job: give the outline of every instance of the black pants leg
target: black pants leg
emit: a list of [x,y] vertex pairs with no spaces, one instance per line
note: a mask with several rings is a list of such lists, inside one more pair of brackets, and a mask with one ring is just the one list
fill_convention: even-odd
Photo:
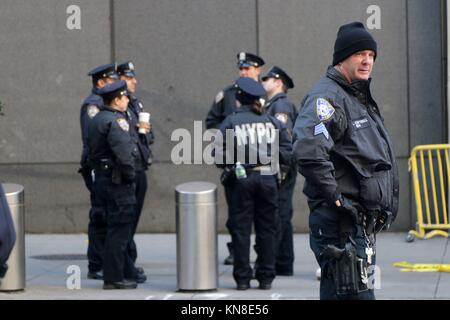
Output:
[[[224,186],[224,190],[225,198],[227,204],[228,214],[228,218],[226,224],[227,229],[231,236],[230,223],[230,217],[232,216],[233,212],[233,203],[234,205],[233,196],[233,190],[231,186],[227,185],[228,186]],[[229,250],[230,255],[234,255],[233,243],[231,241],[227,243],[227,246]]]
[[[328,244],[341,248],[340,231],[340,214],[336,209],[325,206],[319,206],[310,213],[309,221],[310,233],[310,246],[321,268],[320,297],[321,300],[336,300],[340,299],[349,300],[375,300],[374,290],[368,290],[358,294],[341,296],[337,296],[336,288],[331,270],[333,262],[331,258],[326,257],[321,254]],[[352,236],[356,242],[356,248],[358,253],[363,259],[364,245],[364,241],[361,241],[356,233],[357,230],[355,225],[355,231]]]
[[231,190],[235,201],[235,205],[232,211],[229,211],[228,227],[231,234],[234,252],[233,277],[237,283],[246,283],[250,281],[252,277],[252,270],[249,257],[250,251],[250,239],[252,227],[254,209],[253,194],[253,179],[249,176],[247,179],[237,180],[232,183]]
[[99,194],[106,204],[106,212],[107,230],[104,254],[104,282],[114,282],[121,281],[125,278],[133,277],[134,264],[130,257],[127,249],[130,241],[132,227],[135,216],[135,207],[136,203],[135,194],[135,184],[125,185],[116,185],[112,184],[109,177],[101,177],[96,179],[95,184]]
[[91,176],[83,175],[86,186],[90,193],[90,202],[91,206],[89,214],[88,235],[88,248],[87,252],[88,262],[88,268],[90,272],[96,272],[102,270],[103,266],[103,260],[104,250],[107,228],[106,224],[105,209],[100,199],[96,195]]
[[291,170],[279,189],[279,206],[278,210],[279,218],[279,227],[277,231],[276,260],[276,265],[275,265],[277,273],[284,274],[289,274],[293,273],[294,255],[293,230],[292,222],[293,212],[293,196],[296,182],[297,174],[295,170]]
[[254,210],[255,208],[254,218],[256,238],[256,242],[258,245],[257,256],[258,254],[257,264],[255,264],[255,276],[258,281],[262,283],[271,283],[275,276],[275,249],[274,245],[275,239],[277,219],[278,201],[278,189],[275,176],[265,175],[261,175],[258,173],[252,173],[258,181],[258,186],[254,196]]
[[147,177],[145,171],[137,171],[135,180],[136,186],[136,213],[135,220],[132,227],[131,234],[131,239],[128,248],[130,258],[136,263],[137,257],[137,247],[134,238],[140,218],[144,204],[146,192],[147,192]]

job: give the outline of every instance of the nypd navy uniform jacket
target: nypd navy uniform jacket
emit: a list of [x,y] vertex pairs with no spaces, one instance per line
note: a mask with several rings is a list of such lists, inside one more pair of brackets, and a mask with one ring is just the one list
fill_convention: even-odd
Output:
[[[235,164],[238,160],[247,168],[255,167],[262,164],[268,166],[267,159],[273,157],[278,159],[278,155],[272,154],[272,146],[278,137],[279,141],[279,162],[288,164],[291,160],[292,152],[292,141],[286,127],[279,121],[273,117],[267,114],[258,114],[250,110],[250,106],[245,105],[240,107],[223,121],[219,129],[224,139],[221,151],[216,149],[216,153],[223,159],[222,164],[215,164],[219,167],[223,167]],[[234,146],[233,150],[227,150],[234,155],[234,163],[226,163],[227,149],[230,145]],[[233,144],[226,140],[228,128],[234,131]],[[249,154],[258,155],[255,163],[250,163]],[[245,162],[237,158],[239,154],[245,154]],[[263,155],[265,159],[261,159],[259,155]],[[266,149],[260,149],[262,144]]]
[[227,87],[216,95],[215,99],[207,116],[206,121],[206,128],[211,129],[213,128],[218,129],[220,125],[228,115],[232,114],[236,110],[237,106],[236,93],[237,89],[236,85],[232,85]]
[[122,176],[125,181],[132,181],[135,176],[135,157],[137,153],[137,148],[130,134],[130,125],[126,115],[116,110],[111,109],[109,106],[105,106],[89,124],[88,138],[89,156],[90,162],[95,169],[103,160],[110,160],[119,166]]
[[103,107],[104,103],[102,97],[98,93],[98,88],[93,88],[91,94],[83,102],[80,111],[80,122],[83,146],[82,151],[81,160],[80,164],[83,166],[87,164],[88,152],[87,135],[88,137],[88,127],[90,122],[100,111]]
[[278,93],[268,101],[265,107],[268,114],[272,115],[284,124],[285,124],[288,129],[288,131],[292,133],[293,128],[295,121],[297,117],[297,111],[294,105],[289,100],[285,93]]
[[139,171],[147,170],[149,162],[151,165],[152,157],[152,153],[149,145],[153,144],[154,140],[154,135],[152,129],[147,135],[139,134],[138,131],[137,126],[139,122],[139,113],[145,111],[143,108],[143,105],[139,99],[133,95],[128,93],[129,101],[127,112],[129,120],[130,128],[134,129],[129,131],[131,135],[138,148],[138,156],[136,159],[136,170]]
[[370,81],[355,81],[350,85],[334,67],[329,67],[326,74],[307,94],[302,102],[300,111],[294,127],[294,143],[293,152],[299,167],[299,171],[305,178],[304,192],[308,198],[311,210],[322,202],[334,203],[338,198],[340,194],[358,202],[370,210],[389,210],[396,216],[398,209],[399,186],[397,166],[392,146],[392,142],[378,108],[370,93]]

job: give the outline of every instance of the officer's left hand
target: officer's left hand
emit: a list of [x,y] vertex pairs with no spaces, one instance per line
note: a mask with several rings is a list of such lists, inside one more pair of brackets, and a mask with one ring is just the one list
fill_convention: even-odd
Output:
[[147,132],[144,134],[148,134],[150,132],[152,125],[151,127],[151,123],[140,122],[137,126],[138,128],[142,128]]

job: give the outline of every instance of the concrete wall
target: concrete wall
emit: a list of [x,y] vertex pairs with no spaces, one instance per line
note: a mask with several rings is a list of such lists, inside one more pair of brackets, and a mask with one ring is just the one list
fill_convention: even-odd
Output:
[[[138,0],[70,1],[46,0],[39,2],[39,7],[29,1],[4,0],[0,11],[1,43],[0,49],[6,81],[0,82],[0,99],[6,107],[6,117],[0,117],[0,180],[22,184],[26,187],[27,228],[28,232],[85,232],[87,224],[88,195],[76,170],[81,147],[79,125],[79,108],[81,101],[89,93],[90,81],[86,74],[90,68],[114,60],[120,62],[130,59],[136,64],[139,83],[139,94],[150,113],[157,139],[154,146],[155,162],[149,172],[149,190],[139,230],[143,232],[173,232],[175,225],[174,188],[177,184],[194,180],[218,181],[219,171],[213,167],[201,164],[177,166],[171,163],[171,150],[177,143],[170,140],[173,130],[184,127],[193,133],[193,120],[204,120],[215,94],[237,77],[236,52],[243,51],[259,53],[267,62],[266,72],[274,63],[289,71],[297,86],[290,93],[291,100],[298,105],[303,95],[324,73],[331,60],[334,41],[338,27],[342,24],[357,20],[365,22],[370,15],[365,11],[369,5],[378,5],[381,10],[381,29],[371,31],[379,44],[379,53],[374,69],[372,90],[394,139],[401,172],[401,207],[395,230],[406,230],[414,224],[415,216],[407,169],[407,157],[415,144],[445,142],[445,111],[442,98],[441,17],[440,1],[410,0],[382,1],[338,0],[202,0],[142,1]],[[295,229],[299,232],[306,232],[308,211],[302,191],[303,179],[299,176],[295,199]],[[67,5],[79,5],[81,12],[81,30],[66,29]],[[222,190],[219,191],[219,226],[223,232],[226,213]]]

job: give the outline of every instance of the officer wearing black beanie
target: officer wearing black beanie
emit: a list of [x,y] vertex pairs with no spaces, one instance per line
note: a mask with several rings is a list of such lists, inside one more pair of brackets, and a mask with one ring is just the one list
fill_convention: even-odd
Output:
[[375,54],[374,58],[376,58],[377,50],[377,44],[369,32],[365,29],[363,24],[360,22],[353,22],[348,24],[347,24],[340,27],[338,32],[337,37],[334,48],[333,61],[332,65],[335,66],[336,65],[350,56],[355,53],[364,50],[372,50]]
[[377,45],[374,39],[359,21],[340,26],[336,39],[333,57],[333,66],[329,66],[325,76],[315,84],[303,99],[293,131],[293,152],[300,172],[305,178],[304,192],[307,197],[310,210],[309,222],[310,234],[310,246],[321,268],[320,299],[375,299],[374,289],[376,285],[373,280],[376,263],[375,258],[375,233],[388,228],[398,212],[399,181],[396,160],[391,139],[378,107],[370,92],[371,74],[377,52]]

